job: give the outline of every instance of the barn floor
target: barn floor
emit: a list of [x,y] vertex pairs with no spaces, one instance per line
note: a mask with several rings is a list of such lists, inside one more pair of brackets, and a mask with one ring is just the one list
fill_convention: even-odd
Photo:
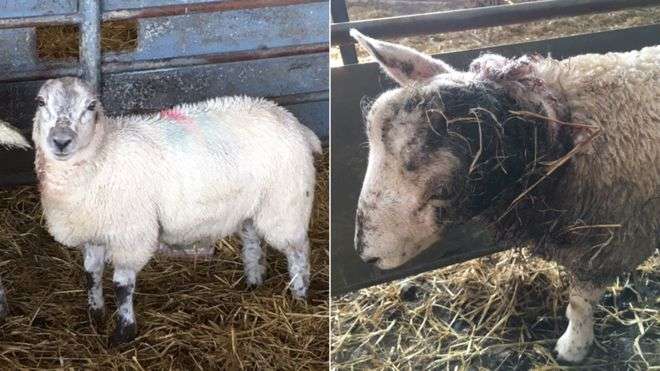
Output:
[[0,369],[106,368],[110,369],[257,369],[267,365],[279,369],[320,369],[328,367],[328,208],[327,192],[328,152],[318,162],[319,173],[311,232],[312,250],[312,275],[309,299],[306,303],[295,301],[287,291],[288,278],[285,259],[276,252],[269,254],[268,277],[263,287],[251,290],[245,288],[240,257],[240,246],[235,239],[224,240],[216,245],[216,254],[211,261],[182,261],[160,257],[153,260],[138,276],[136,304],[139,338],[132,344],[116,349],[108,348],[107,343],[115,319],[110,317],[115,309],[111,287],[111,272],[106,271],[104,286],[108,313],[105,329],[97,334],[90,325],[87,314],[81,253],[64,248],[52,240],[43,225],[36,187],[29,186],[0,191],[0,274],[8,292],[10,315],[0,326]]
[[360,369],[396,369],[511,370],[589,369],[594,370],[644,370],[660,366],[660,258],[657,254],[642,265],[630,276],[622,278],[606,292],[596,312],[596,343],[588,359],[578,367],[558,363],[552,351],[557,340],[567,325],[564,313],[568,297],[568,280],[563,271],[554,264],[529,256],[525,250],[506,252],[456,265],[402,280],[366,289],[332,300],[331,313],[332,346],[331,355],[334,370]]

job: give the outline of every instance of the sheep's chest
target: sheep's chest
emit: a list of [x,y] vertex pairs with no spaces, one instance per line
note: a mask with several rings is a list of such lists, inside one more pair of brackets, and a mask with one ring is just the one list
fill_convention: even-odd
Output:
[[65,194],[52,190],[44,189],[42,192],[42,204],[48,230],[55,239],[64,245],[71,247],[76,247],[88,242],[95,242],[101,239],[99,233],[101,221],[98,213],[93,212],[90,207],[86,204],[84,195],[77,195]]

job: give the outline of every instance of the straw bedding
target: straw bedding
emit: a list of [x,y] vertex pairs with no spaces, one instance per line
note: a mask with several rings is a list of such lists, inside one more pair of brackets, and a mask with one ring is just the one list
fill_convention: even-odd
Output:
[[245,288],[240,257],[240,245],[237,239],[230,238],[217,243],[215,256],[209,261],[176,260],[157,256],[138,276],[135,307],[138,323],[139,338],[132,344],[116,349],[108,348],[107,341],[115,320],[110,315],[115,311],[110,268],[106,269],[104,285],[108,313],[105,328],[96,334],[88,321],[81,252],[66,249],[52,240],[43,225],[37,189],[33,185],[0,191],[0,274],[8,292],[10,315],[0,327],[0,369],[85,367],[123,369],[236,369],[240,368],[315,369],[327,368],[328,352],[328,150],[317,162],[318,178],[310,235],[312,268],[310,295],[306,303],[295,301],[287,291],[288,277],[285,258],[273,250],[269,251],[268,275],[263,287],[250,290]]
[[563,367],[567,369],[644,370],[660,365],[660,257],[656,254],[639,267],[632,275],[622,277],[607,291],[595,313],[595,328],[596,342],[590,355],[578,368],[559,364],[552,351],[556,340],[568,325],[564,313],[568,297],[568,277],[557,265],[530,256],[525,249],[518,249],[467,262],[402,280],[362,290],[333,300],[331,308],[332,350],[333,369],[473,369],[525,369],[545,370]]

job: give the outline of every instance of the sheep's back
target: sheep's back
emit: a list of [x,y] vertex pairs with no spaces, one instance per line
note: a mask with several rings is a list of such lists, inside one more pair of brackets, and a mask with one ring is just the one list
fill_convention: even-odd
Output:
[[[141,181],[157,184],[153,190],[159,216],[164,231],[173,242],[182,243],[191,242],[205,234],[224,235],[234,232],[243,220],[253,216],[267,200],[291,193],[303,193],[314,181],[313,153],[316,149],[305,128],[287,111],[269,101],[244,97],[232,97],[215,99],[194,105],[183,105],[143,119],[128,136],[152,143],[156,156],[145,156],[151,163],[145,163],[141,166],[151,174]],[[290,213],[309,214],[306,210],[291,209]]]
[[601,276],[606,279],[623,271],[633,269],[658,246],[660,231],[660,85],[658,73],[660,69],[660,46],[627,53],[613,53],[602,55],[582,55],[554,64],[550,81],[565,94],[572,121],[602,127],[602,133],[587,146],[585,151],[572,158],[564,178],[557,189],[557,208],[565,211],[562,221],[565,228],[580,226],[579,232],[571,234],[581,246],[560,251],[561,261],[586,277]]

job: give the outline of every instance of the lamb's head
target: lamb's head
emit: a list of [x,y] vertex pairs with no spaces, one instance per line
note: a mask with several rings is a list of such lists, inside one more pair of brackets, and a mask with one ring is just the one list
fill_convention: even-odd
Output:
[[[509,182],[515,182],[524,171],[529,156],[535,155],[524,143],[535,128],[533,124],[516,124],[524,120],[511,117],[510,112],[521,109],[512,95],[498,83],[482,78],[483,73],[501,72],[506,64],[503,57],[485,56],[477,60],[469,72],[459,72],[444,63],[406,47],[371,39],[352,30],[352,35],[375,57],[387,74],[402,86],[384,93],[371,106],[365,118],[369,149],[368,164],[358,204],[356,219],[355,246],[362,259],[382,269],[394,268],[404,263],[434,243],[440,242],[448,225],[470,219],[485,210]],[[508,142],[505,133],[511,132],[516,143]],[[544,128],[539,128],[539,135],[545,135]]]
[[35,144],[44,154],[47,158],[61,161],[65,161],[75,157],[75,155],[89,146],[99,126],[99,118],[102,114],[102,108],[91,88],[83,81],[77,78],[66,77],[47,81],[41,88],[36,99],[38,105],[34,121],[33,138]]

